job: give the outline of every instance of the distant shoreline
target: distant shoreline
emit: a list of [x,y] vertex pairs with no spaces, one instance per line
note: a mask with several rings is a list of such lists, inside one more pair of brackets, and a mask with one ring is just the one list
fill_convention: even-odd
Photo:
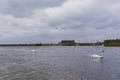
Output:
[[21,44],[23,43],[19,44],[0,44],[0,46],[99,46],[112,47],[120,47],[120,39],[115,39],[117,40],[112,39],[114,40],[104,40],[103,42],[89,43],[80,43],[76,42],[73,40],[62,40],[61,42],[57,43],[33,43],[27,44],[29,43],[25,43]]
[[34,44],[0,44],[0,46],[40,46],[42,45]]
[[70,45],[66,44],[68,45],[57,44],[53,44],[49,43],[51,44],[0,44],[0,46],[102,46],[100,45],[96,44],[98,45],[93,45],[89,43],[85,44],[87,43],[82,43],[78,45],[79,44],[74,45]]

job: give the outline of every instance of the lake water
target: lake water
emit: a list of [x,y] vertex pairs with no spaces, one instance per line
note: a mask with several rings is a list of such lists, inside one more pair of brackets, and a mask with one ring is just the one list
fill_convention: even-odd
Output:
[[[83,46],[85,47],[77,46],[73,46],[69,47],[65,46],[55,46],[41,47],[37,46],[27,47],[19,47],[21,46],[15,47],[16,46],[12,47],[0,47],[0,80],[120,80],[120,48],[118,47],[104,47],[98,46],[100,47],[90,46]],[[98,59],[90,58],[89,55],[94,54],[98,54],[102,48],[103,50],[104,48],[104,59]],[[33,49],[36,49],[36,52],[32,52]]]

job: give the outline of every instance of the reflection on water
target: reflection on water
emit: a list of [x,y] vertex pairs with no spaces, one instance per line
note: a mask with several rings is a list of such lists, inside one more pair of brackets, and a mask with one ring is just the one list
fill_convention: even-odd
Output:
[[[100,51],[101,47],[84,47],[76,46],[68,47],[64,46],[48,47],[39,47],[35,46],[37,47],[0,47],[0,80],[120,80],[120,49],[118,48],[112,48],[110,47],[104,48],[105,52],[104,53],[104,59],[93,58],[87,57],[92,54],[96,54]],[[37,51],[30,51],[34,49]]]
[[102,64],[104,61],[103,57],[102,59],[100,58],[92,58],[91,60]]

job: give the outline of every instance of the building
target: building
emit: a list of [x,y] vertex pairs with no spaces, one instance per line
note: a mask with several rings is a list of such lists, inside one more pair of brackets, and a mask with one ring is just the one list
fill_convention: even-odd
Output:
[[75,46],[76,44],[77,43],[73,40],[63,40],[59,43],[63,46]]
[[104,46],[119,46],[120,48],[120,39],[115,39],[117,40],[105,40],[104,42]]
[[78,46],[93,46],[93,43],[78,43]]

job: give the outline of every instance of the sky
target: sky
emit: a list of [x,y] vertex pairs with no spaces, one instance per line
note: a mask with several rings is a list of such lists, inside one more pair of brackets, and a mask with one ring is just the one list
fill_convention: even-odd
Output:
[[0,44],[9,43],[50,43],[59,42],[62,40],[74,40],[77,42],[90,42],[103,41],[107,39],[115,39],[120,38],[120,0],[0,0]]

